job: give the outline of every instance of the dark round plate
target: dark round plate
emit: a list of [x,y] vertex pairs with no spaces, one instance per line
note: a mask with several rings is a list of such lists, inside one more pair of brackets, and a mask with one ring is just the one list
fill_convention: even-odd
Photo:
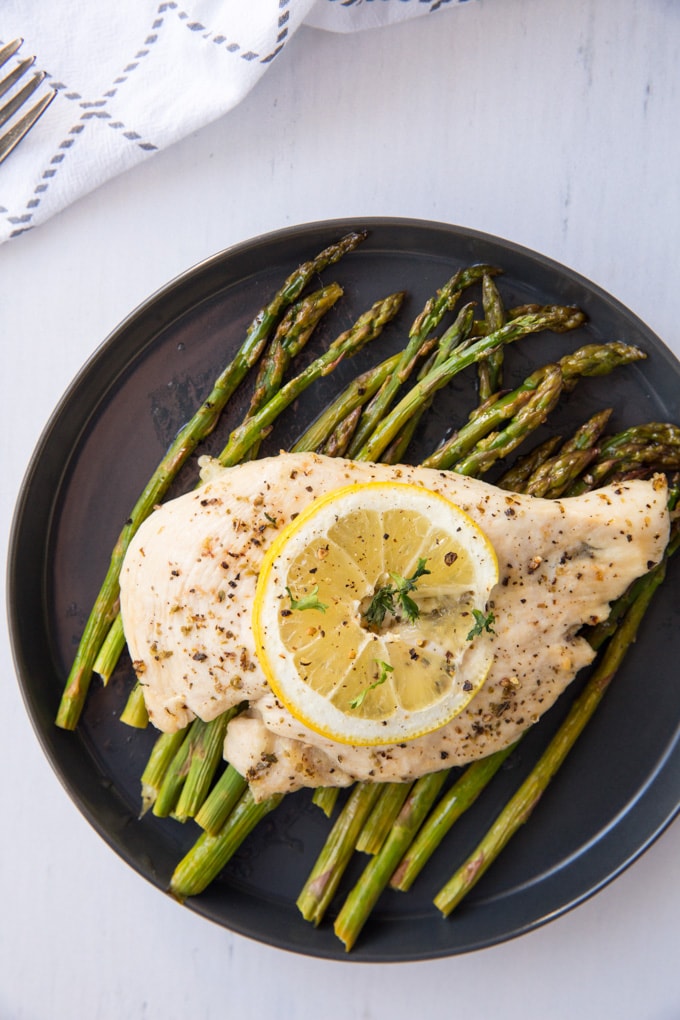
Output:
[[[348,378],[401,344],[415,313],[456,268],[483,260],[503,267],[499,285],[508,305],[533,301],[577,304],[588,314],[588,324],[575,335],[540,335],[513,346],[506,355],[506,381],[519,382],[533,368],[588,340],[620,338],[641,345],[649,358],[603,379],[584,380],[556,411],[549,428],[566,433],[598,407],[614,406],[613,428],[653,419],[680,421],[680,365],[662,343],[621,304],[568,269],[513,244],[464,229],[426,222],[383,220],[322,222],[284,230],[228,249],[187,272],[150,299],[117,328],[80,372],[51,418],[29,466],[15,514],[9,560],[9,615],[16,667],[25,702],[44,751],[78,807],[114,850],[162,891],[177,861],[197,836],[196,826],[139,815],[139,777],[155,735],[129,729],[117,720],[133,678],[125,657],[106,689],[95,681],[77,732],[61,732],[53,722],[67,669],[121,525],[175,432],[190,415],[241,340],[248,322],[292,268],[350,229],[366,225],[371,233],[360,249],[323,274],[324,281],[339,280],[346,294],[317,334],[315,349],[343,329],[376,298],[405,287],[409,294],[403,310],[378,343],[314,387],[283,418],[267,450],[272,452],[289,444]],[[349,959],[355,961],[405,961],[458,954],[501,942],[548,921],[595,892],[635,859],[674,817],[680,802],[680,686],[672,681],[680,655],[680,610],[677,597],[678,565],[674,562],[634,648],[597,714],[527,824],[452,917],[442,920],[431,900],[527,772],[567,708],[570,692],[534,729],[467,816],[458,823],[409,894],[385,893]],[[258,828],[211,887],[188,906],[225,927],[274,946],[320,957],[347,958],[329,919],[317,930],[300,919],[294,901],[330,825],[305,792],[288,797]],[[463,420],[476,401],[474,375],[467,373],[441,395],[412,455],[416,459],[433,448],[446,429]],[[243,409],[243,398],[234,403],[203,451],[219,450]],[[183,470],[177,490],[195,484],[195,462]]]

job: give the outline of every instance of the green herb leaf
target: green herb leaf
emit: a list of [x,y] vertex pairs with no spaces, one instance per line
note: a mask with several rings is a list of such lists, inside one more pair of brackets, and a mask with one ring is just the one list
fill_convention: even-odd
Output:
[[383,586],[376,591],[364,615],[370,625],[381,626],[387,612],[396,613],[395,597],[409,622],[413,622],[418,618],[420,611],[415,601],[410,597],[409,593],[415,590],[417,580],[424,575],[431,573],[426,568],[426,558],[420,558],[416,569],[411,578],[405,578],[395,573],[389,573],[395,584]]
[[384,683],[386,681],[388,674],[394,671],[393,667],[387,663],[381,660],[375,660],[377,664],[381,667],[381,671],[377,680],[360,692],[361,693],[350,702],[350,708],[355,709],[359,708],[365,699],[368,693]]
[[476,622],[467,635],[467,640],[470,641],[481,634],[485,630],[489,633],[495,633],[492,626],[495,621],[495,617],[492,611],[486,614],[477,609],[473,609],[472,612]]
[[328,605],[323,603],[318,599],[317,595],[319,588],[316,584],[313,589],[307,594],[303,596],[299,599],[295,599],[289,587],[286,587],[286,591],[290,599],[290,606],[291,610],[302,610],[315,609],[324,613]]

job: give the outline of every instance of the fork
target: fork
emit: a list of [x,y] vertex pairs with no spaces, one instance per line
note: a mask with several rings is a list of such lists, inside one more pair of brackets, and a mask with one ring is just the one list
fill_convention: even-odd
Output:
[[[25,136],[55,97],[56,91],[52,89],[31,106],[17,120],[11,121],[24,107],[46,77],[46,72],[37,70],[27,82],[13,92],[0,108],[0,164]],[[0,98],[10,92],[33,65],[36,57],[27,57],[20,60],[0,81]],[[0,48],[0,68],[7,64],[23,44],[23,39],[16,39]],[[3,131],[4,125],[10,125]]]

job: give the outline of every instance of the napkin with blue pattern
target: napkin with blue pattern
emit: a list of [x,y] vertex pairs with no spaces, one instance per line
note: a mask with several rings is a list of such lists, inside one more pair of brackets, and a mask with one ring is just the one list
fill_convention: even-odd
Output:
[[36,67],[48,72],[41,89],[51,86],[57,93],[47,112],[0,168],[0,242],[19,235],[41,223],[99,185],[231,110],[241,100],[275,61],[286,60],[287,43],[302,24],[327,31],[351,32],[384,26],[459,5],[467,0],[117,0],[109,3],[90,0],[3,0],[0,16],[0,45],[20,36],[25,41],[15,59],[28,54],[36,56]]

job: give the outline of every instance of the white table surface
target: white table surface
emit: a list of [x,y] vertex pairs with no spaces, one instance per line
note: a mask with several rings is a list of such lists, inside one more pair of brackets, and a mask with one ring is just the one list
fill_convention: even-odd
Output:
[[[680,142],[680,5],[672,0],[484,0],[368,35],[338,36],[302,29],[247,99],[229,116],[113,181],[38,229],[0,248],[0,312],[3,363],[1,513],[6,536],[23,471],[49,414],[78,368],[122,318],[159,286],[216,250],[278,227],[336,216],[399,215],[457,223],[512,239],[569,265],[621,299],[680,355],[677,304]],[[4,724],[0,750],[3,795],[0,849],[0,1019],[67,1018],[263,1018],[461,1016],[469,1018],[672,1020],[680,1016],[679,922],[680,914],[680,827],[676,823],[633,867],[589,902],[542,928],[506,944],[450,960],[398,965],[355,965],[302,958],[235,936],[171,902],[123,863],[82,818],[45,761],[19,698],[6,633],[1,636]]]

